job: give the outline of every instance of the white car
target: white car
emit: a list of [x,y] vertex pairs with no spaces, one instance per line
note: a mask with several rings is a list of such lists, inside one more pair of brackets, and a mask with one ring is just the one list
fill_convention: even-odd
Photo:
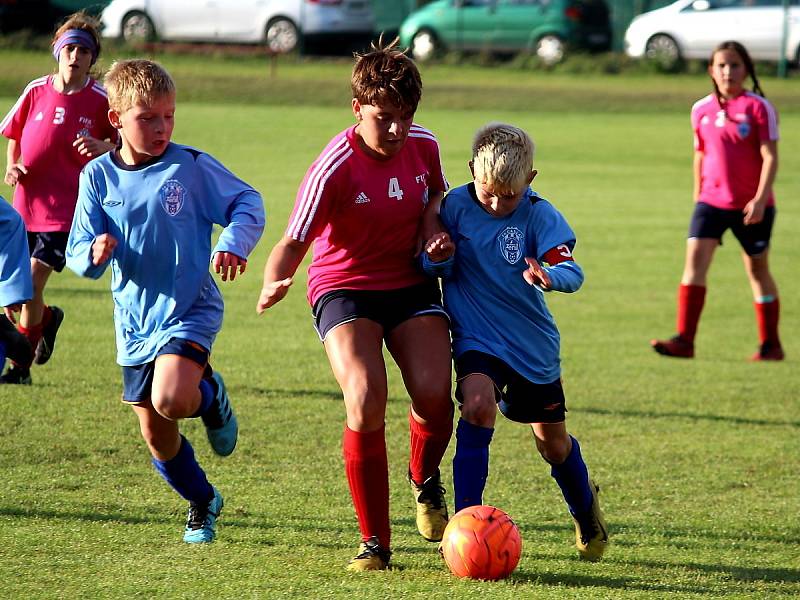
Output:
[[185,41],[232,43],[266,43],[273,52],[280,53],[293,51],[303,38],[322,37],[370,37],[374,30],[374,17],[370,0],[112,0],[101,14],[104,37],[118,38],[128,42],[144,40]]
[[[680,0],[662,8],[644,13],[634,18],[625,34],[625,50],[628,55],[635,58],[648,57],[668,65],[677,63],[680,59],[708,59],[716,45],[727,40],[736,40],[744,45],[754,60],[780,61],[784,21],[783,0]],[[786,57],[790,61],[798,61],[800,50],[800,0],[790,0]]]

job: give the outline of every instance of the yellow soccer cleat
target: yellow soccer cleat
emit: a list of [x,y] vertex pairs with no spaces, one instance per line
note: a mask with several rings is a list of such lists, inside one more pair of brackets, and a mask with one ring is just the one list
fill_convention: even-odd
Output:
[[361,543],[358,555],[351,559],[347,566],[347,570],[357,572],[380,570],[388,569],[391,555],[391,551],[380,546],[377,538],[373,536],[367,540]]
[[409,479],[416,504],[416,522],[419,533],[428,541],[437,542],[441,541],[448,521],[448,514],[444,496],[445,491],[441,483],[439,469],[436,473],[427,479],[422,485],[418,486],[409,475]]
[[584,519],[577,519],[573,514],[573,519],[575,523],[576,545],[581,559],[589,561],[600,561],[608,545],[608,531],[600,505],[598,496],[600,489],[594,481],[590,480],[590,486],[592,494],[592,502],[590,514]]

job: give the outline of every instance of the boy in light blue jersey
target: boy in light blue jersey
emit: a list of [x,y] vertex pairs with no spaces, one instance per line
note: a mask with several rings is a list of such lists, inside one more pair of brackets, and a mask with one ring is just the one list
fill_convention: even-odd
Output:
[[442,278],[445,308],[450,315],[461,417],[456,432],[457,444],[453,464],[456,510],[481,503],[489,466],[489,449],[498,408],[509,420],[530,424],[539,453],[551,466],[551,473],[561,489],[575,523],[577,548],[582,559],[600,560],[609,540],[597,495],[599,487],[590,479],[577,440],[568,434],[565,424],[565,400],[561,382],[559,332],[543,298],[546,291],[574,292],[579,289],[585,276],[571,254],[577,238],[563,217],[550,203],[528,188],[537,173],[533,168],[533,142],[524,131],[507,124],[491,123],[478,131],[473,144],[473,158],[469,165],[475,181],[452,190],[441,204],[439,215],[447,232],[429,238],[422,258],[425,271]]
[[[0,314],[0,371],[7,357],[18,363],[27,363],[32,359],[33,351],[28,339],[16,329],[14,313],[19,311],[24,303],[33,298],[33,288],[30,267],[30,258],[26,231],[23,221],[18,212],[11,207],[5,199],[0,196],[0,305],[6,314]],[[0,378],[0,384],[5,383]]]
[[[207,359],[223,318],[223,300],[208,267],[211,261],[224,282],[245,271],[246,258],[262,235],[265,219],[261,195],[206,153],[170,141],[174,126],[175,84],[162,66],[148,60],[127,60],[114,63],[106,76],[110,122],[120,133],[121,147],[90,162],[81,173],[77,206],[67,246],[67,266],[80,275],[98,279],[111,264],[118,361],[123,371],[123,401],[133,406],[157,472],[191,505],[183,540],[189,543],[213,542],[223,500],[198,464],[189,441],[179,433],[178,419],[201,416],[213,451],[227,457],[235,448],[239,429],[221,375],[211,370]],[[215,247],[211,248],[212,225],[224,227]]]

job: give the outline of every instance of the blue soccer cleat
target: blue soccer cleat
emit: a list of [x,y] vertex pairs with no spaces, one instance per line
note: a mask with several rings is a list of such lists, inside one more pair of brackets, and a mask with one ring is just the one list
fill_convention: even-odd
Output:
[[212,376],[217,389],[214,400],[209,408],[202,417],[210,444],[215,453],[221,456],[228,456],[234,451],[238,437],[238,423],[232,408],[228,394],[222,377],[218,372],[214,372]]
[[214,540],[216,533],[216,522],[220,515],[221,510],[224,504],[222,496],[217,489],[212,486],[213,496],[211,500],[205,505],[190,503],[186,526],[183,539],[187,543],[209,543]]

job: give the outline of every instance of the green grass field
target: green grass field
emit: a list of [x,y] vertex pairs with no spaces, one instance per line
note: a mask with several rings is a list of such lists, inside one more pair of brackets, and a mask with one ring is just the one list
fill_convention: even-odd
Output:
[[[499,583],[460,581],[449,575],[432,545],[417,535],[406,481],[408,403],[397,370],[391,367],[387,425],[395,570],[354,576],[342,569],[357,547],[358,532],[344,476],[340,444],[344,413],[338,389],[310,321],[302,272],[287,299],[259,319],[254,312],[264,259],[283,231],[302,173],[331,136],[350,123],[346,62],[279,64],[276,78],[258,61],[164,57],[181,88],[175,140],[210,151],[264,194],[269,225],[242,281],[221,285],[226,298],[226,321],[214,349],[213,363],[225,374],[241,425],[239,448],[228,460],[213,457],[198,421],[183,426],[209,476],[226,497],[217,543],[191,548],[180,541],[186,506],[154,473],[132,412],[118,402],[122,382],[114,358],[112,306],[107,277],[97,283],[66,273],[51,278],[46,299],[64,308],[67,316],[51,363],[33,370],[34,387],[0,386],[0,597],[5,598],[567,598],[784,598],[800,596],[800,403],[800,300],[797,192],[800,188],[800,104],[796,80],[762,82],[781,112],[781,162],[777,185],[779,215],[773,237],[772,267],[782,293],[782,335],[788,359],[781,364],[751,364],[746,360],[758,343],[750,293],[735,240],[729,235],[715,259],[694,362],[665,359],[649,350],[648,339],[673,334],[675,297],[691,203],[691,141],[688,106],[709,89],[704,77],[551,77],[507,69],[432,67],[423,70],[427,90],[417,120],[439,134],[446,171],[453,185],[466,181],[471,133],[488,120],[507,120],[527,129],[538,143],[536,189],[564,212],[578,234],[576,256],[587,276],[579,294],[548,297],[561,331],[570,431],[580,439],[590,470],[599,483],[612,537],[606,559],[597,565],[578,562],[571,523],[557,488],[524,427],[499,420],[485,501],[507,510],[521,527],[524,554],[514,575]],[[46,56],[5,51],[0,56],[0,113],[4,114],[26,82],[52,68]],[[442,467],[449,488],[452,443]]]

